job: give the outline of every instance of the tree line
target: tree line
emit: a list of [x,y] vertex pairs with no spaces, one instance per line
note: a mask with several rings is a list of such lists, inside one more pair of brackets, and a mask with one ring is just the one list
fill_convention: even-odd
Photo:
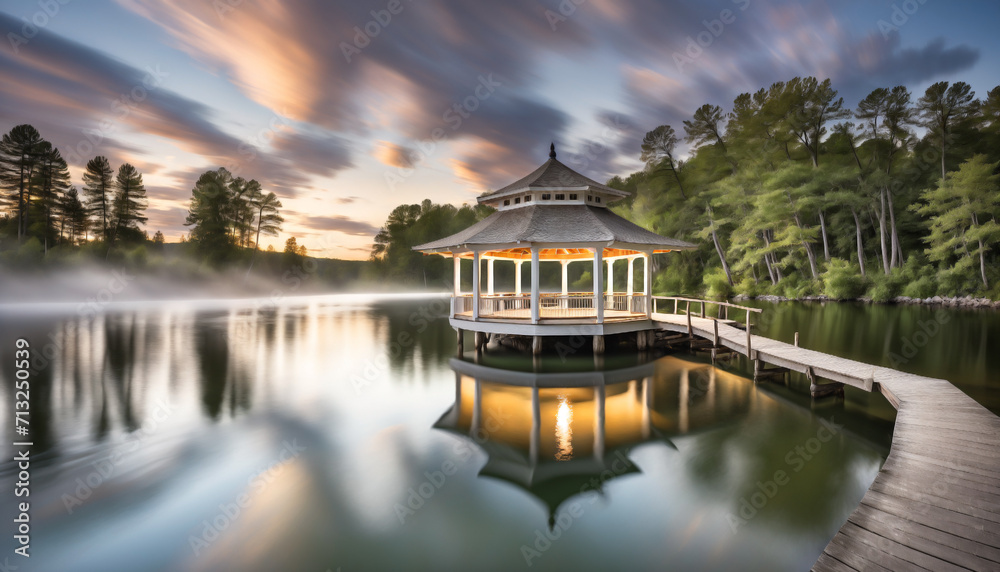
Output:
[[[1000,241],[1000,85],[979,100],[966,82],[932,84],[918,99],[904,85],[874,89],[851,109],[828,80],[799,77],[735,97],[730,110],[704,103],[681,127],[691,151],[686,159],[677,155],[681,137],[672,125],[660,125],[646,134],[640,145],[645,169],[607,181],[610,186],[632,192],[632,196],[612,206],[617,213],[658,233],[695,242],[700,248],[657,258],[656,292],[720,296],[773,294],[796,298],[824,294],[837,299],[865,297],[886,301],[894,297],[975,294],[1000,299],[997,246]],[[396,207],[378,233],[371,255],[385,274],[399,281],[434,283],[446,280],[451,270],[446,260],[413,253],[410,247],[457,232],[491,213],[488,207],[439,205],[426,201]]]
[[407,284],[438,288],[445,283],[451,284],[453,267],[451,261],[439,256],[427,256],[412,250],[413,246],[441,238],[460,231],[489,215],[495,209],[482,205],[457,207],[447,204],[434,204],[427,198],[419,204],[406,204],[395,207],[375,237],[370,259],[376,264],[376,272],[383,277],[391,279],[395,284]]
[[[23,124],[14,127],[0,139],[0,207],[6,207],[0,219],[0,250],[11,250],[36,244],[44,256],[53,247],[90,245],[107,257],[116,246],[151,243],[161,246],[164,242],[163,233],[157,230],[151,241],[144,229],[148,199],[141,173],[132,164],[124,163],[115,171],[107,157],[97,156],[87,162],[82,178],[82,192],[72,185],[68,165],[58,150],[31,125]],[[282,227],[281,202],[273,192],[265,192],[258,181],[235,177],[226,169],[208,170],[199,176],[193,188],[185,224],[192,228],[188,237],[182,237],[189,249],[211,262],[224,262],[248,257],[252,268],[261,236],[277,236]],[[307,250],[292,237],[285,254],[303,257]],[[14,241],[14,247],[4,245],[4,238]]]
[[[261,236],[277,236],[284,220],[280,213],[281,202],[273,192],[264,192],[259,181],[235,177],[225,168],[205,172],[199,177],[192,190],[188,214],[184,224],[191,227],[189,240],[197,252],[207,259],[217,263],[224,263],[239,258],[242,253],[250,252],[252,269]],[[297,253],[304,254],[304,250],[296,248]],[[292,244],[296,243],[291,236]]]
[[980,101],[967,83],[934,83],[917,100],[905,86],[876,88],[851,109],[828,80],[797,78],[736,97],[729,111],[708,103],[683,122],[684,139],[692,149],[686,161],[676,155],[680,138],[672,125],[661,125],[648,132],[640,145],[644,170],[609,180],[611,186],[634,193],[614,208],[621,214],[660,233],[698,242],[698,251],[663,257],[664,269],[657,280],[661,291],[692,293],[802,296],[824,294],[837,298],[914,296],[985,294],[997,298],[1000,193],[1000,87],[994,88]]
[[95,240],[106,242],[111,248],[118,242],[132,242],[145,239],[142,227],[147,219],[144,214],[148,204],[141,173],[131,164],[123,163],[115,173],[106,157],[98,156],[88,162],[83,178],[84,186],[82,195],[71,183],[68,165],[58,149],[42,137],[32,125],[22,124],[14,127],[0,139],[0,206],[6,206],[9,211],[0,218],[0,230],[5,235],[16,238],[18,245],[35,238],[46,254],[50,247],[61,244],[74,245],[88,241],[91,231]]

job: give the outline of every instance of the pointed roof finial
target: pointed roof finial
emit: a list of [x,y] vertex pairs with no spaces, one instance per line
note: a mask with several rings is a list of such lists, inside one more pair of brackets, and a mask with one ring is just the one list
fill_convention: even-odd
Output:
[[550,142],[550,150],[549,157],[553,159],[557,158],[556,157],[556,153],[554,143],[553,141],[551,144]]

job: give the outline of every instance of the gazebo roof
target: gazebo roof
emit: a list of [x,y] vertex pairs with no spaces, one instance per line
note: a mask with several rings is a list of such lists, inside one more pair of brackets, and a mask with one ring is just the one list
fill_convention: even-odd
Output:
[[629,197],[630,193],[625,191],[619,190],[597,182],[573,170],[555,158],[553,150],[550,159],[526,176],[500,189],[484,194],[478,198],[478,202],[483,203],[495,201],[496,199],[530,190],[576,190],[583,191],[587,190],[600,192],[614,199]]
[[430,253],[441,253],[488,248],[528,248],[532,244],[560,245],[564,248],[575,243],[588,244],[603,243],[610,247],[629,249],[648,247],[655,252],[662,252],[697,248],[692,243],[661,236],[620,217],[608,209],[586,205],[544,205],[540,204],[516,209],[502,210],[494,213],[459,233],[414,247],[414,250]]
[[608,202],[626,197],[631,194],[599,183],[573,170],[557,160],[554,144],[550,148],[549,159],[530,174],[496,191],[479,196],[479,202],[497,207],[497,212],[465,229],[448,237],[413,247],[417,251],[450,255],[486,250],[486,256],[517,259],[531,258],[531,246],[541,247],[540,259],[587,259],[592,256],[588,249],[603,246],[607,257],[633,256],[645,252],[664,252],[697,248],[693,244],[659,235],[622,218],[606,207]]

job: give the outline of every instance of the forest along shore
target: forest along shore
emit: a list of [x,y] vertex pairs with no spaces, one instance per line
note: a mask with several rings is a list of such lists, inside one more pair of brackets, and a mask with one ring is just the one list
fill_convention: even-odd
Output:
[[821,295],[792,298],[774,295],[762,295],[754,297],[742,295],[738,295],[733,298],[734,301],[741,301],[752,300],[770,302],[782,302],[791,301],[806,302],[810,301],[829,302],[844,302],[853,301],[884,304],[889,303],[919,305],[939,305],[951,307],[976,308],[987,308],[1000,309],[1000,300],[996,301],[985,298],[978,298],[970,296],[958,297],[948,297],[936,296],[924,298],[918,298],[903,296],[898,296],[886,301],[876,301],[866,297],[851,299],[837,299]]

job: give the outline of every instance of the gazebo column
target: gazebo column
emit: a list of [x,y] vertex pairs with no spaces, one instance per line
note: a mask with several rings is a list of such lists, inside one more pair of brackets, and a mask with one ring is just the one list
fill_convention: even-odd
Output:
[[531,318],[533,324],[538,324],[540,317],[540,301],[539,286],[540,282],[539,277],[540,272],[539,268],[540,264],[540,247],[533,245],[531,248]]
[[[453,263],[454,267],[453,280],[453,299],[451,305],[451,316],[454,317],[458,312],[459,298],[461,294],[461,279],[460,272],[461,266],[459,256],[455,253],[453,253]],[[458,332],[458,341],[460,350],[461,350],[462,340],[462,333],[460,329]]]
[[613,277],[614,259],[607,259],[607,293],[609,297],[614,294],[614,281]]
[[652,285],[651,264],[651,253],[642,253],[644,268],[644,288],[643,292],[645,296],[645,314],[647,319],[651,318],[652,303],[651,296]]
[[515,295],[521,295],[522,291],[522,266],[523,260],[514,260],[515,264]]
[[495,282],[494,277],[494,264],[495,260],[492,258],[487,258],[487,294],[491,296],[494,295],[494,286]]
[[473,320],[478,320],[480,316],[480,276],[481,272],[480,255],[479,251],[473,251],[473,282],[472,286],[473,292]]
[[626,258],[628,264],[627,271],[627,294],[631,297],[634,293],[634,264],[635,256]]
[[564,296],[568,294],[568,268],[569,260],[561,260],[561,287],[562,285],[561,291]]
[[602,276],[602,271],[603,247],[596,247],[591,249],[594,253],[593,262],[593,290],[594,300],[593,304],[596,312],[596,323],[603,323],[604,319],[603,289]]

